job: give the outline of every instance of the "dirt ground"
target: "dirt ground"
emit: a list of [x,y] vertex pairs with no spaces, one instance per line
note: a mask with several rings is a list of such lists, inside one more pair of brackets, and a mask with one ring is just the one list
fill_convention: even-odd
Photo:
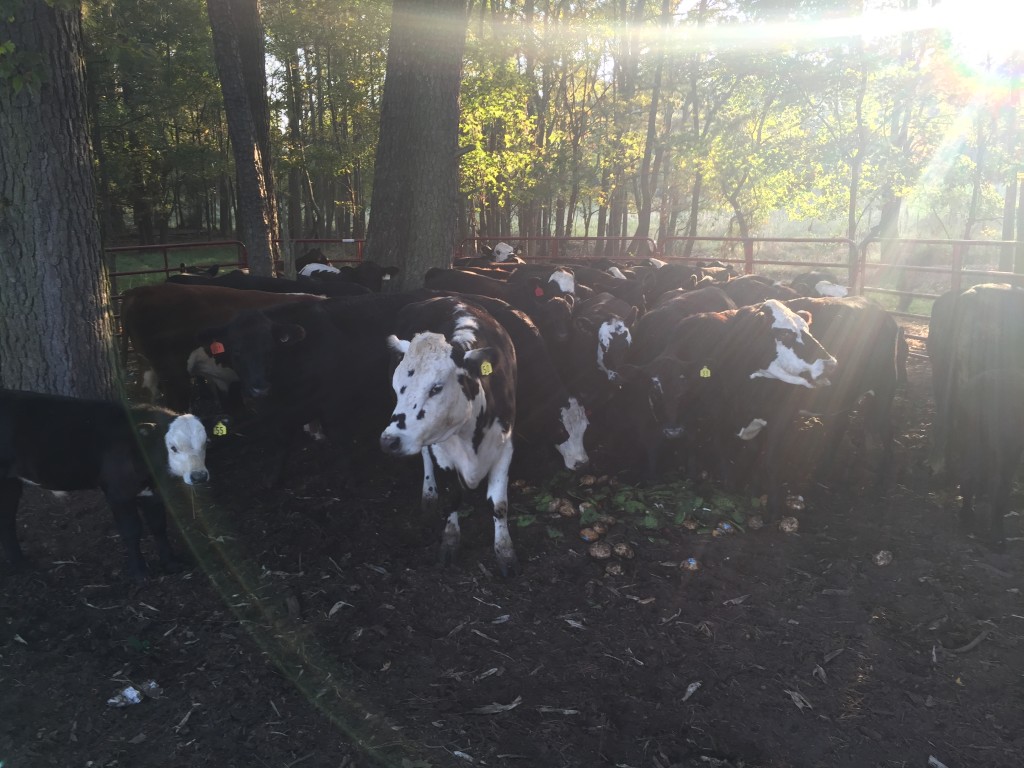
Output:
[[[616,509],[623,497],[559,477],[559,491],[580,502],[597,493],[599,510],[614,517],[605,541],[631,544],[636,557],[616,560],[623,574],[610,576],[579,536],[580,520],[548,513],[531,489],[513,492],[513,534],[524,572],[506,581],[494,574],[489,516],[478,513],[464,519],[462,562],[447,572],[435,564],[441,522],[418,512],[418,463],[387,460],[368,449],[347,488],[334,479],[330,452],[312,442],[304,446],[283,489],[262,489],[268,445],[237,434],[212,447],[208,462],[215,483],[177,506],[180,549],[191,550],[195,565],[133,589],[123,580],[120,544],[101,496],[87,493],[62,502],[32,488],[22,506],[20,536],[37,565],[25,574],[0,576],[0,761],[3,768],[47,766],[271,766],[279,768],[502,766],[661,768],[699,766],[1018,767],[1024,764],[1024,562],[1019,539],[998,555],[956,530],[954,493],[931,479],[923,467],[930,410],[927,367],[912,360],[910,387],[898,397],[899,430],[893,482],[882,499],[865,492],[858,472],[848,484],[808,487],[797,533],[751,526],[749,516],[737,515],[737,534],[712,536],[713,519],[692,530],[650,510]],[[106,702],[125,686],[155,681],[160,694],[121,709]],[[875,563],[882,550],[892,553],[889,565]]]

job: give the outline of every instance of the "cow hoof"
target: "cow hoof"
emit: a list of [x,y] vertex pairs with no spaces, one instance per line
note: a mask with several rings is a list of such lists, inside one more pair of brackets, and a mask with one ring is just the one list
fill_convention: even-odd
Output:
[[506,578],[521,575],[521,568],[514,552],[509,555],[499,557],[498,562],[499,571],[502,577]]
[[446,569],[449,568],[454,567],[457,553],[457,547],[453,547],[448,545],[442,544],[439,553],[438,562],[441,567]]

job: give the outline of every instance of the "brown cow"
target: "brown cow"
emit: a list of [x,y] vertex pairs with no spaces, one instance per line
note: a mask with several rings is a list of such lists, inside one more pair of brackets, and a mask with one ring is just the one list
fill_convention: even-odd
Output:
[[208,286],[165,283],[131,289],[124,294],[121,317],[126,353],[129,339],[134,349],[146,359],[152,367],[143,380],[155,395],[158,381],[168,407],[181,413],[188,410],[191,390],[190,377],[191,372],[210,374],[215,364],[200,349],[198,358],[192,354],[201,346],[196,340],[198,333],[206,328],[225,325],[241,310],[260,309],[287,303],[323,301],[322,297],[305,294],[286,294]]

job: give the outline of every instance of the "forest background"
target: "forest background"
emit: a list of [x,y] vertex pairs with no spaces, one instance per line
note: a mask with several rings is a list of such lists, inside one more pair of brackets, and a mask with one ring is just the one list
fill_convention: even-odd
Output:
[[[488,0],[467,5],[459,123],[457,240],[475,236],[636,236],[789,234],[862,238],[869,234],[1012,239],[1020,167],[1019,60],[1000,50],[998,22],[982,40],[927,25],[936,21],[917,0],[875,3],[866,16],[862,2],[750,0],[591,0]],[[230,237],[235,230],[235,175],[204,0],[89,0],[84,4],[90,108],[103,236],[108,244],[162,242],[177,234]],[[261,6],[271,109],[273,158],[282,222],[292,239],[366,236],[392,3],[265,0]]]

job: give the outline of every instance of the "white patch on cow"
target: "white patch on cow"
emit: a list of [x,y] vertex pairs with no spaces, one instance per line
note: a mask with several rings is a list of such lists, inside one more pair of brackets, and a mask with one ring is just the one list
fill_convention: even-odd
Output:
[[381,439],[398,437],[401,441],[400,455],[415,455],[425,447],[443,443],[458,433],[468,431],[468,438],[471,442],[476,416],[486,405],[484,391],[480,388],[474,400],[468,400],[458,380],[459,374],[468,375],[465,370],[457,367],[452,357],[453,346],[441,334],[425,332],[416,335],[407,345],[403,358],[395,370],[392,381],[397,400],[393,414],[400,422],[393,421],[384,431]]
[[168,469],[171,475],[182,478],[186,484],[194,484],[193,476],[200,476],[204,482],[208,476],[205,461],[207,438],[206,430],[198,418],[190,414],[185,414],[173,419],[164,437],[168,460]]
[[759,418],[755,418],[746,426],[739,430],[738,437],[741,439],[746,440],[750,440],[757,436],[764,427],[767,426],[767,421]]
[[620,269],[614,266],[612,266],[604,270],[613,277],[617,279],[626,280],[626,276],[622,273]]
[[667,265],[667,262],[657,259],[652,257],[647,260],[649,264],[655,268],[655,269],[659,269]]
[[[751,379],[764,377],[808,388],[827,386],[830,382],[825,376],[827,369],[836,365],[835,357],[820,358],[810,363],[801,359],[793,348],[776,339],[776,356],[767,367],[749,374]],[[777,300],[768,300],[763,304],[773,312],[772,328],[792,331],[796,335],[797,343],[803,343],[804,334],[809,334],[809,326],[805,319]]]
[[589,423],[585,408],[574,397],[570,397],[567,406],[560,409],[560,416],[561,422],[568,435],[567,440],[557,445],[556,448],[562,457],[566,468],[570,470],[576,470],[586,465],[589,461],[584,444],[584,436]]
[[141,491],[137,494],[137,497],[146,498],[154,496],[153,490],[148,488]]
[[337,268],[331,265],[320,263],[311,263],[302,268],[299,273],[300,276],[308,277],[316,273],[323,272],[334,274],[340,274],[340,269]]
[[456,311],[455,325],[451,340],[452,344],[468,348],[473,346],[476,339],[476,335],[479,328],[478,322],[472,315],[466,314],[459,314],[466,311],[462,305],[456,305]]
[[203,376],[222,392],[227,392],[231,383],[240,381],[237,375],[231,368],[218,364],[216,360],[207,353],[202,346],[192,351],[187,361],[187,371],[192,376]]
[[433,507],[439,496],[437,486],[435,470],[429,447],[424,447],[421,452],[423,467],[423,480],[421,498],[424,512]]
[[327,439],[326,435],[323,431],[321,423],[317,420],[303,425],[303,430],[315,441],[323,441]]
[[149,368],[143,375],[142,383],[144,388],[147,389],[150,394],[150,401],[155,402],[159,396],[159,392],[158,379],[155,370]]
[[563,293],[575,294],[575,286],[574,275],[564,269],[558,269],[550,275],[548,282],[554,282]]
[[495,245],[492,251],[493,260],[497,262],[504,262],[514,254],[514,249],[512,245],[504,242],[500,242]]
[[826,280],[822,280],[815,284],[815,290],[819,296],[826,297],[834,297],[841,298],[847,296],[849,290],[847,286],[836,284]]
[[618,373],[606,367],[605,357],[613,340],[618,337],[623,337],[628,347],[631,343],[631,334],[623,320],[617,318],[603,322],[598,330],[597,366],[607,377],[611,381],[617,381]]
[[39,487],[50,492],[55,498],[63,499],[69,495],[66,491],[58,490],[53,490],[43,487],[38,483],[20,476],[17,478],[24,483],[35,487]]

